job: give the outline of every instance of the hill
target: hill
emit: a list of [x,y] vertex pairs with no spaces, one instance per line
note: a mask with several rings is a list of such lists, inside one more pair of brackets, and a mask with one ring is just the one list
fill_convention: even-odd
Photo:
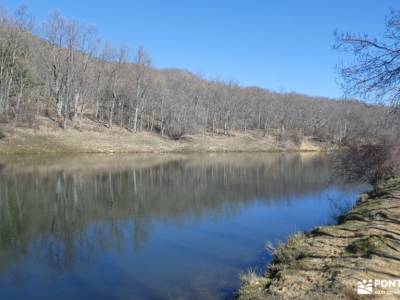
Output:
[[[358,101],[321,98],[293,93],[279,93],[256,87],[243,87],[235,83],[205,79],[188,71],[176,69],[160,70],[152,67],[150,56],[142,46],[134,53],[125,46],[117,49],[110,45],[101,43],[92,27],[66,19],[57,12],[51,13],[43,26],[35,27],[26,8],[21,8],[12,16],[3,14],[0,19],[0,118],[2,128],[19,127],[30,128],[38,131],[44,118],[63,129],[76,128],[83,132],[88,128],[85,123],[96,123],[101,127],[111,129],[107,134],[118,134],[112,128],[118,128],[133,133],[146,131],[176,140],[188,135],[218,136],[223,135],[227,137],[254,130],[261,131],[260,138],[271,136],[279,142],[290,141],[301,143],[304,137],[310,137],[323,142],[339,142],[359,135],[372,136],[379,134],[389,134],[399,120],[391,117],[387,107],[367,104]],[[69,133],[60,131],[59,136]]]

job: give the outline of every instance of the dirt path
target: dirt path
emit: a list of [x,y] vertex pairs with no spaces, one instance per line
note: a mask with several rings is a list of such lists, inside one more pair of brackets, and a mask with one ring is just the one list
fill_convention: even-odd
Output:
[[[340,219],[339,225],[333,226],[319,227],[309,233],[296,235],[290,238],[287,244],[276,251],[274,260],[269,267],[265,277],[259,277],[250,274],[244,277],[244,284],[240,291],[240,299],[400,299],[400,179],[389,181],[386,185],[368,195],[362,195],[356,207]],[[360,295],[357,289],[359,281],[372,280],[372,295]]]

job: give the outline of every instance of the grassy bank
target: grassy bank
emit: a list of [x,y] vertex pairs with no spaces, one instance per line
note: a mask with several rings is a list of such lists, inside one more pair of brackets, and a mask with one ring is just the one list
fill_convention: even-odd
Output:
[[322,151],[330,147],[324,144],[315,142],[309,137],[304,137],[301,142],[296,142],[289,139],[280,140],[271,135],[266,135],[261,131],[234,132],[230,136],[220,135],[187,135],[178,140],[174,140],[151,132],[139,132],[135,133],[120,127],[108,128],[86,119],[81,130],[71,127],[64,130],[58,127],[51,121],[43,119],[37,129],[2,127],[1,131],[5,133],[0,140],[0,154],[27,153],[142,153],[183,152],[224,152],[247,151]]
[[[400,279],[400,179],[392,180],[369,194],[362,195],[356,206],[345,215],[339,219],[339,224],[335,226],[318,227],[309,233],[300,233],[291,237],[286,244],[276,250],[273,260],[264,276],[260,276],[250,273],[243,277],[243,285],[240,290],[239,299],[360,299],[356,289],[358,281],[369,279]],[[374,294],[385,293],[382,299],[398,299],[394,292],[400,292],[400,289],[381,288],[374,288]]]

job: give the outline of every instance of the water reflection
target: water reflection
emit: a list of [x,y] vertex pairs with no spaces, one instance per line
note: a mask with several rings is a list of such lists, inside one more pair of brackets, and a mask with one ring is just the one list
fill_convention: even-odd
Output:
[[[56,157],[10,157],[1,162],[0,175],[0,297],[21,299],[29,295],[84,299],[91,297],[98,299],[197,298],[224,298],[237,286],[237,275],[239,271],[268,258],[261,254],[263,243],[268,239],[283,239],[291,232],[327,221],[331,213],[329,202],[345,188],[330,184],[330,164],[325,156],[290,154],[216,154],[212,155],[169,155],[157,156],[147,155]],[[357,191],[352,187],[343,194],[352,199]]]

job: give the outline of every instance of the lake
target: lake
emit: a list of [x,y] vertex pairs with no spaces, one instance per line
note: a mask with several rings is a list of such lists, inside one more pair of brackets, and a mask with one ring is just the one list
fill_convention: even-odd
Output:
[[232,299],[240,284],[239,275],[250,269],[263,272],[271,257],[264,247],[267,241],[275,245],[286,240],[290,234],[302,230],[309,230],[318,225],[333,223],[338,215],[353,205],[362,187],[332,179],[332,164],[328,156],[309,153],[301,154],[234,153],[230,154],[100,155],[48,156],[16,156],[0,158],[0,299]]

